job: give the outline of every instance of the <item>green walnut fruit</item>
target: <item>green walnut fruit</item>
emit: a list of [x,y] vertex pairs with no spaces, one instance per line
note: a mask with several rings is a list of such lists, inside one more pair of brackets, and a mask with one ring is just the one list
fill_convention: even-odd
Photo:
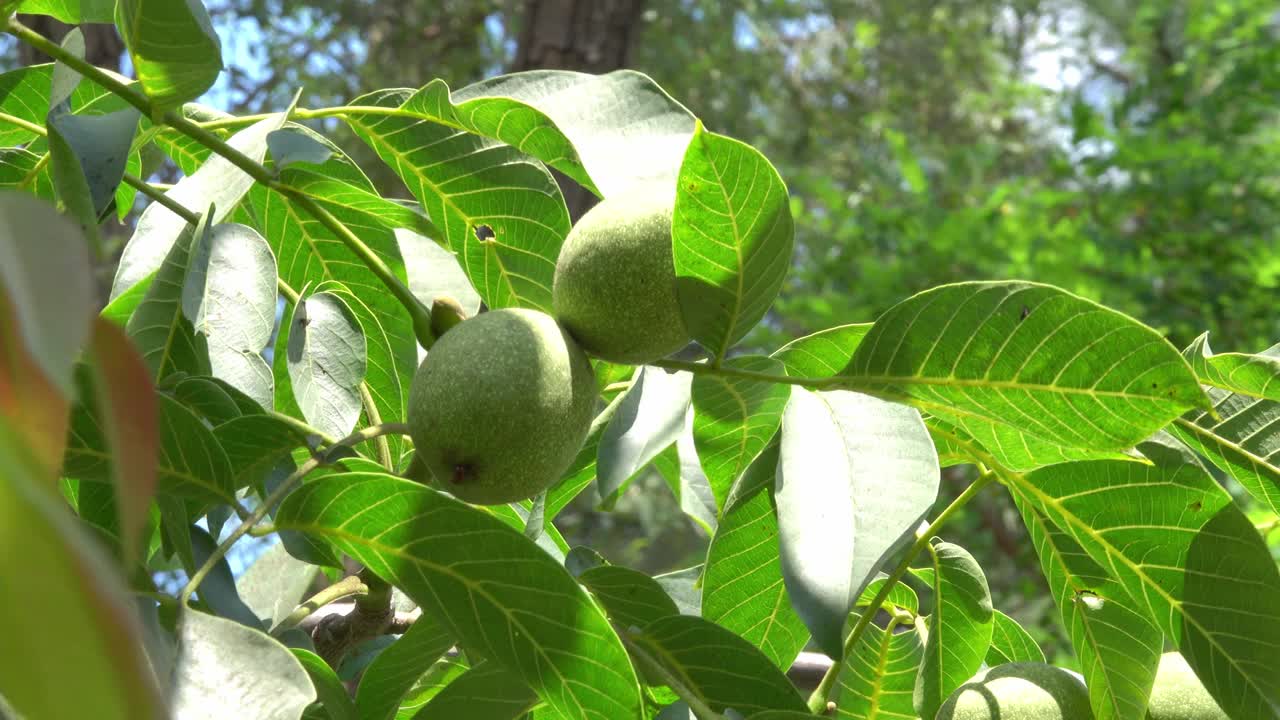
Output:
[[499,504],[530,498],[560,479],[583,444],[593,417],[597,392],[592,368],[586,355],[548,314],[526,309],[500,309],[464,320],[438,339],[415,374],[409,396],[408,423],[419,463],[435,483],[460,499],[474,504]]
[[1010,663],[996,666],[982,672],[956,690],[944,703],[936,716],[936,720],[1090,720],[1094,718],[1085,686],[1067,671],[1045,663]]
[[1228,720],[1228,716],[1220,708],[1205,688],[1181,654],[1177,652],[1163,654],[1160,660],[1148,709],[1148,720]]
[[585,214],[570,231],[558,258],[553,285],[553,308],[558,319],[588,353],[607,361],[629,364],[644,364],[664,357],[686,346],[691,339],[684,325],[676,291],[671,229],[674,191],[665,186],[607,198]]

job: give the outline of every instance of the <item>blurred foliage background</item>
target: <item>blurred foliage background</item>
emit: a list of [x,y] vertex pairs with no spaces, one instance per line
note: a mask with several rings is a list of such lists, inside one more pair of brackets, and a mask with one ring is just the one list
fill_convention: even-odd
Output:
[[[422,85],[439,76],[455,88],[503,72],[550,66],[598,73],[625,66],[647,72],[714,130],[753,143],[777,165],[793,197],[798,247],[790,279],[766,324],[748,340],[761,351],[831,325],[869,320],[911,293],[952,281],[1017,277],[1052,283],[1130,313],[1164,332],[1180,348],[1208,329],[1215,351],[1257,351],[1280,340],[1280,14],[1273,0],[799,0],[208,0],[223,41],[228,72],[205,102],[238,113],[283,108],[300,88],[302,106],[338,105],[375,88]],[[595,546],[614,561],[656,572],[695,562],[706,538],[684,518],[656,472],[635,482],[614,514],[595,513],[586,501],[562,518],[567,537]],[[1036,629],[1050,654],[1066,651],[1030,545],[1007,499],[990,490],[955,527],[952,536],[984,561],[999,607]],[[396,181],[359,143],[333,125],[322,127],[352,152],[383,187],[395,189]],[[948,473],[941,503],[958,493],[967,478]],[[580,213],[590,199],[567,187],[570,207]],[[99,49],[108,61],[121,55],[106,37]]]

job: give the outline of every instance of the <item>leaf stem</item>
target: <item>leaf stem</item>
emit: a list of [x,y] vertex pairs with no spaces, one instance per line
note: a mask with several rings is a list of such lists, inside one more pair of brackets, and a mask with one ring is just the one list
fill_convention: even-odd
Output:
[[314,217],[361,259],[406,309],[412,318],[414,330],[420,344],[429,348],[434,341],[429,310],[370,248],[344,224],[315,202],[309,195],[278,180],[267,168],[230,145],[211,131],[173,110],[161,112],[146,96],[124,82],[69,52],[18,21],[15,16],[8,19],[6,30],[10,34],[115,94],[147,116],[159,121],[198,142],[229,161],[259,183],[287,197]]
[[285,618],[280,621],[270,630],[270,634],[277,637],[282,633],[296,626],[320,608],[338,600],[355,595],[367,594],[369,589],[357,574],[345,578],[323,589],[302,603]]
[[46,136],[47,132],[46,128],[13,115],[6,113],[0,112],[0,121],[17,126],[34,134],[42,136]]
[[246,534],[263,519],[296,487],[306,475],[328,462],[327,458],[333,449],[352,446],[386,434],[408,434],[408,426],[402,423],[389,423],[363,428],[340,440],[327,449],[324,455],[313,457],[304,463],[281,483],[230,535],[217,546],[206,561],[192,576],[179,595],[181,605],[188,605],[191,596],[215,566],[226,554],[234,543]]
[[972,483],[950,504],[937,517],[923,532],[918,533],[916,541],[906,552],[899,564],[889,576],[871,603],[868,611],[862,614],[844,643],[842,657],[834,661],[809,699],[810,711],[817,714],[825,711],[828,699],[843,664],[843,658],[848,656],[876,614],[876,610],[887,599],[893,588],[909,570],[910,565],[919,554],[929,546],[930,541],[951,518],[985,487],[997,479],[994,472],[984,472]]

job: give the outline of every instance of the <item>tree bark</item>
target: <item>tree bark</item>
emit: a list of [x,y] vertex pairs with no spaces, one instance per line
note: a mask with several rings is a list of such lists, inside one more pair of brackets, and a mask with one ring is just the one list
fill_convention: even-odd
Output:
[[[626,67],[645,5],[645,0],[526,0],[523,18],[523,27],[517,52],[511,70],[558,69],[600,74]],[[593,195],[558,172],[553,171],[564,194],[571,218],[574,222],[597,201]]]
[[[84,24],[80,26],[85,38],[86,50],[86,60],[93,65],[115,71],[119,70],[121,57],[125,49],[123,42],[113,25],[105,24]],[[24,24],[59,44],[74,26],[65,24],[46,15],[19,15],[20,19]],[[51,62],[49,57],[24,44],[19,44],[19,59],[23,66]]]

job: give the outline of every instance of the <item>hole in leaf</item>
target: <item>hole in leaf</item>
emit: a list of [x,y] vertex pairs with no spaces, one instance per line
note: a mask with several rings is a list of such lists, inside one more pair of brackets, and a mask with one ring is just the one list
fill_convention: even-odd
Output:
[[474,234],[479,241],[484,242],[491,240],[496,237],[496,232],[488,225],[482,224],[474,227]]

